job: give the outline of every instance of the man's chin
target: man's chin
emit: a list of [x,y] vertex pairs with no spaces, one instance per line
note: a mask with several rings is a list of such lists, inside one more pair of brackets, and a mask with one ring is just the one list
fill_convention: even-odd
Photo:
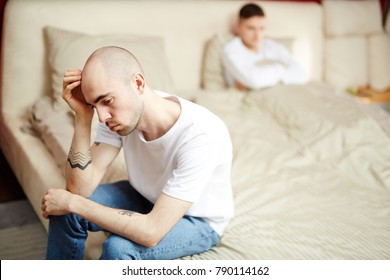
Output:
[[116,133],[120,136],[125,136],[128,135],[124,132],[126,131],[121,130],[117,130]]
[[128,129],[124,128],[126,129],[121,129],[116,131],[116,133],[120,136],[126,136],[133,132],[134,130],[135,129],[130,130],[132,129]]

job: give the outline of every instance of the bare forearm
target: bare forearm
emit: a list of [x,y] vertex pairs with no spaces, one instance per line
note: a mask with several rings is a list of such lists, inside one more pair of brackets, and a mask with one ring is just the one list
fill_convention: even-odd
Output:
[[158,243],[184,215],[193,204],[161,193],[152,210],[148,214],[143,214],[121,209],[110,208],[95,202],[89,199],[62,189],[49,189],[47,193],[42,199],[41,208],[43,217],[46,219],[53,215],[63,215],[69,213],[73,213],[103,228],[108,231],[133,241],[147,247],[152,247],[158,244]]
[[67,161],[66,174],[67,188],[70,192],[88,197],[92,191],[93,186],[93,176],[92,159],[90,147],[91,129],[91,117],[87,116],[81,117],[75,117],[75,129]]
[[69,212],[72,212],[112,233],[116,234],[145,246],[150,247],[155,246],[164,235],[152,230],[156,228],[156,223],[152,222],[150,216],[126,210],[110,208],[94,202],[80,196],[74,196],[73,202],[69,204]]

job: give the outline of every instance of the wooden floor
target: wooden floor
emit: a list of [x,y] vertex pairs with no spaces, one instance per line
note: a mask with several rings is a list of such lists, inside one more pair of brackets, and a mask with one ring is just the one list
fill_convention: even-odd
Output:
[[0,203],[16,200],[25,199],[26,197],[23,191],[11,169],[6,160],[1,150],[0,151]]

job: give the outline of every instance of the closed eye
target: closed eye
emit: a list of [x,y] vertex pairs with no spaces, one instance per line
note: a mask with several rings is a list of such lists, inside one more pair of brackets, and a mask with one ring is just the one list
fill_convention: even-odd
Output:
[[112,103],[113,102],[113,98],[111,97],[104,99],[102,103],[104,104],[102,105],[108,105]]

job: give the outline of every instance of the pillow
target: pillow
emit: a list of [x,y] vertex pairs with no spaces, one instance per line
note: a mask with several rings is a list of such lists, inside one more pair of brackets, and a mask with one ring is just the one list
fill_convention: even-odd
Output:
[[[223,89],[227,87],[224,75],[224,70],[221,58],[221,54],[224,47],[227,42],[231,40],[234,36],[231,34],[216,34],[206,43],[202,74],[202,87],[205,89],[212,90]],[[293,43],[293,39],[289,38],[270,38],[276,41],[283,45],[291,52]]]
[[224,46],[227,42],[233,38],[233,35],[229,34],[224,35],[220,34],[216,34],[206,43],[202,74],[203,86],[204,89],[222,89],[227,87],[224,76],[223,63],[222,65],[221,54]]
[[162,38],[154,37],[147,37],[135,35],[114,34],[100,35],[90,35],[58,29],[53,27],[45,27],[44,32],[47,44],[48,60],[51,70],[51,85],[54,99],[57,105],[61,107],[68,108],[68,106],[62,98],[62,86],[63,76],[66,70],[70,68],[83,68],[85,62],[92,52],[100,47],[113,45],[125,48],[135,55],[139,61],[145,73],[146,80],[151,87],[157,89],[170,92],[173,88],[172,81],[169,73],[169,69],[164,49],[164,42]]
[[380,4],[378,0],[372,1],[344,1],[324,0],[322,4],[324,8],[325,20],[325,31],[328,36],[353,35],[366,35],[382,31],[382,18]]
[[373,35],[368,37],[368,68],[369,70],[368,77],[371,88],[381,91],[390,88],[390,34],[379,34],[377,35]]
[[367,40],[365,36],[349,36],[351,37],[330,38],[326,39],[325,52],[325,73],[324,75],[325,81],[334,86],[344,89],[348,87],[354,87],[365,86],[368,82],[368,74],[367,70],[368,66],[367,57]]
[[55,161],[60,168],[64,175],[66,164],[67,156],[72,139],[74,127],[74,118],[72,113],[67,110],[60,110],[54,108],[52,99],[50,97],[46,96],[37,101],[31,108],[31,117],[30,122],[33,129],[41,139],[49,151],[53,156]]

